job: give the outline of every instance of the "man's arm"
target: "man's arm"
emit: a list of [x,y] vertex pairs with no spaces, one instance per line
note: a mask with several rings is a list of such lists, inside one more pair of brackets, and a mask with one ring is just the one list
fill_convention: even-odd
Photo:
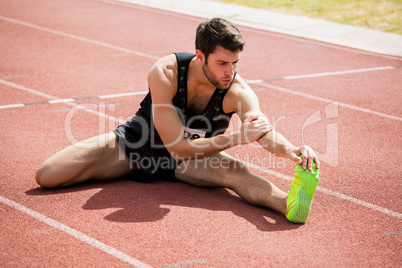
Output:
[[[320,163],[318,158],[314,152],[309,146],[305,145],[299,146],[295,146],[288,141],[284,136],[274,130],[262,136],[262,137],[257,140],[261,146],[271,153],[277,156],[282,157],[286,157],[298,164],[302,164],[303,169],[306,169],[307,166],[311,172],[312,168],[313,159],[315,161],[318,169],[320,168]],[[298,157],[301,154],[302,158]]]
[[[276,156],[288,158],[298,164],[302,164],[303,169],[307,169],[312,170],[313,159],[316,163],[318,169],[320,166],[319,159],[311,148],[307,145],[295,146],[282,135],[278,132],[273,130],[261,136],[257,141],[262,147],[271,153],[276,155]],[[235,91],[235,98],[238,99],[236,111],[242,121],[246,120],[252,116],[259,116],[259,118],[263,118],[268,126],[270,124],[266,116],[261,112],[258,99],[253,90],[239,77],[241,86]],[[302,158],[298,157],[300,154]]]
[[[174,158],[181,161],[201,156],[203,157],[215,154],[236,145],[243,144],[254,141],[269,131],[265,124],[260,120],[255,120],[258,118],[250,118],[242,127],[239,131],[221,134],[211,138],[185,139],[183,126],[179,116],[172,103],[172,99],[176,93],[177,87],[177,67],[175,57],[171,55],[163,58],[152,67],[148,75],[148,82],[151,92],[153,107],[153,120],[156,128],[166,148]],[[248,134],[244,138],[244,133]]]

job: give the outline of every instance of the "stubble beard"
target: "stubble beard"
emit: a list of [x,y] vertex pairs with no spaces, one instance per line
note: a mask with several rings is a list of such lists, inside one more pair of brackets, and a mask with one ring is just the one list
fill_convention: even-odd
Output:
[[202,67],[204,74],[211,84],[215,86],[216,88],[221,89],[228,89],[230,85],[229,83],[227,86],[222,86],[215,75],[211,72],[207,64],[204,63]]

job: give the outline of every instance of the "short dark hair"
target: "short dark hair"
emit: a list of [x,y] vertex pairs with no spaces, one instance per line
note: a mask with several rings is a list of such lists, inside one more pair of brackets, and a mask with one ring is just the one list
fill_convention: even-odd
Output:
[[195,43],[196,49],[201,51],[205,55],[206,59],[206,64],[208,59],[209,54],[213,53],[218,45],[223,47],[225,49],[235,52],[243,51],[245,43],[240,32],[234,24],[227,20],[222,18],[213,18],[203,22],[197,27],[196,34]]

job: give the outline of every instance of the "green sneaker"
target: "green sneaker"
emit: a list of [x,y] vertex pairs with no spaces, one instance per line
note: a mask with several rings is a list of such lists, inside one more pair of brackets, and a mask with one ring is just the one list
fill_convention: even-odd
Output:
[[287,212],[286,216],[288,220],[294,223],[304,223],[308,217],[316,188],[319,182],[320,176],[320,170],[317,169],[314,161],[313,164],[313,171],[303,170],[301,165],[296,164],[295,171],[295,177],[292,181],[292,185],[286,185],[291,187],[290,191],[288,192],[287,207],[286,206]]

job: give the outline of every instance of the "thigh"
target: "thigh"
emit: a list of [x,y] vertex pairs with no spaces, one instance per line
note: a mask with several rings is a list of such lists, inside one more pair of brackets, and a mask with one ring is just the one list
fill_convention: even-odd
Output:
[[199,159],[184,161],[175,169],[175,177],[179,180],[201,187],[223,187],[232,188],[232,182],[233,184],[235,179],[232,174],[240,175],[240,177],[247,168],[244,163],[240,162],[224,152],[222,152],[211,156]]
[[37,180],[39,184],[45,187],[67,186],[81,182],[90,179],[108,179],[118,177],[126,174],[136,168],[131,165],[129,160],[116,141],[116,137],[113,132],[94,137],[70,146],[62,150],[46,160],[37,171]]
[[86,143],[93,143],[93,148],[88,149],[82,148],[76,148],[75,151],[80,151],[77,156],[83,160],[81,161],[86,161],[88,165],[88,177],[96,179],[106,179],[115,178],[126,174],[137,168],[133,165],[132,165],[124,151],[120,147],[113,132],[110,132],[87,140]]

